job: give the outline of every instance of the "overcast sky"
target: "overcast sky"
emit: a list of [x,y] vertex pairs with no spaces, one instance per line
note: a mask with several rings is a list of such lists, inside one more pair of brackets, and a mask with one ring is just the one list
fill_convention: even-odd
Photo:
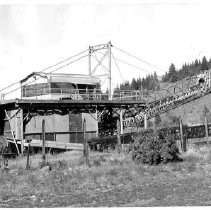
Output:
[[[33,1],[30,4],[25,1],[7,1],[0,0],[0,69],[1,73],[0,82],[0,89],[14,82],[18,81],[29,74],[34,71],[39,71],[48,66],[86,49],[91,45],[110,42],[111,41],[113,45],[126,51],[158,67],[154,68],[139,61],[133,60],[121,53],[117,50],[113,48],[113,53],[115,57],[121,59],[145,70],[143,71],[137,69],[117,62],[122,74],[121,76],[114,62],[112,63],[113,77],[113,85],[122,82],[122,78],[129,81],[132,77],[142,77],[148,72],[152,72],[156,70],[159,75],[164,74],[168,69],[170,64],[174,63],[178,69],[185,62],[191,62],[197,58],[200,59],[205,56],[209,59],[211,56],[211,32],[210,28],[211,12],[211,5],[209,1],[186,0],[173,0],[169,1],[157,0],[141,0],[85,1],[82,0],[78,1]],[[69,66],[67,71],[70,73],[88,73],[87,58],[84,62],[80,62],[79,66]]]

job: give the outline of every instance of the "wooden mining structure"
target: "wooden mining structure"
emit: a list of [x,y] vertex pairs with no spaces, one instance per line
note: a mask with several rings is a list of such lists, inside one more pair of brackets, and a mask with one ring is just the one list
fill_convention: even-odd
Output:
[[[82,150],[84,137],[83,134],[83,120],[86,119],[86,138],[89,139],[98,136],[98,114],[103,111],[107,110],[121,114],[121,110],[128,110],[135,107],[138,109],[142,109],[146,108],[146,104],[137,97],[137,93],[130,96],[129,101],[121,95],[112,99],[109,99],[109,95],[100,91],[100,80],[96,77],[84,75],[33,73],[21,81],[21,97],[18,99],[2,100],[0,104],[0,134],[6,137],[14,150],[16,150],[19,154],[24,152],[24,147],[28,145],[27,140],[31,140],[31,147],[42,147],[42,121],[45,120],[45,131],[46,147],[58,149],[77,150]],[[36,81],[36,76],[39,76],[39,81]]]

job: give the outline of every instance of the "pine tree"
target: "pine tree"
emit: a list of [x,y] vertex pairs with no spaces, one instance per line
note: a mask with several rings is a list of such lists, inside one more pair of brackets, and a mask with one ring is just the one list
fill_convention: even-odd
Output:
[[208,70],[208,62],[205,56],[204,56],[202,60],[201,69],[202,71],[207,70]]
[[172,63],[169,68],[169,74],[170,82],[174,82],[173,83],[177,81],[177,72],[174,64]]

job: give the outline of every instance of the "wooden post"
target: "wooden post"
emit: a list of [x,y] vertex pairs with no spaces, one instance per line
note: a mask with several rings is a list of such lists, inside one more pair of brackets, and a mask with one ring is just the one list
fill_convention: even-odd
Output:
[[83,126],[83,133],[84,139],[83,143],[84,147],[84,156],[86,160],[86,164],[89,165],[88,152],[88,148],[86,134],[86,120],[84,117]]
[[100,136],[99,135],[99,132],[98,121],[97,108],[96,106],[96,111],[95,118],[97,119],[96,126],[96,137]]
[[147,118],[147,114],[145,112],[144,117],[144,128],[147,129],[148,127]]
[[43,118],[42,123],[42,158],[45,163],[46,158],[45,143],[45,121]]
[[207,146],[209,144],[208,133],[208,128],[207,117],[205,115],[205,130],[206,138]]
[[29,159],[30,145],[30,139],[28,142],[27,156],[26,170],[29,170],[30,169],[29,164]]
[[123,134],[124,133],[123,128],[123,116],[122,109],[120,109],[120,134]]
[[180,118],[179,122],[180,124],[180,128],[181,142],[181,149],[184,153],[185,151],[186,148],[184,147],[185,145],[184,146],[184,141],[183,128],[182,121]]
[[20,112],[20,123],[21,127],[20,125],[20,131],[21,145],[21,154],[23,154],[24,148],[24,134],[23,136],[24,130],[24,122],[23,118],[24,120],[23,115],[23,109],[21,109]]
[[121,144],[120,131],[120,122],[121,121],[117,120],[117,139],[118,149],[120,152],[122,145]]

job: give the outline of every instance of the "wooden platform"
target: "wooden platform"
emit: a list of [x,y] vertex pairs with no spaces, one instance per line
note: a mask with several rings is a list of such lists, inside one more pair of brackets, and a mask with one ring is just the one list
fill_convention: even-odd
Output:
[[90,109],[95,109],[97,108],[98,110],[103,109],[106,107],[109,108],[119,108],[138,107],[143,108],[147,107],[146,102],[137,100],[113,100],[107,101],[81,100],[52,100],[46,100],[26,99],[12,99],[14,100],[9,100],[1,101],[0,104],[0,109],[12,107],[20,108],[24,108],[28,109],[33,108],[68,108],[72,110],[81,110],[79,111]]

